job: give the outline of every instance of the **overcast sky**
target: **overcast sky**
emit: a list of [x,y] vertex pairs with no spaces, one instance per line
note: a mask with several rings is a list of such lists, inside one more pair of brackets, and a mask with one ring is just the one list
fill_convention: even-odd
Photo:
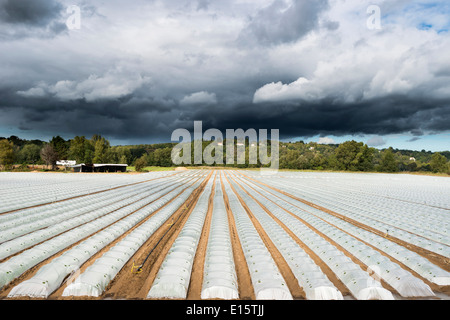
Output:
[[[114,144],[169,142],[174,128],[192,129],[194,120],[203,120],[203,128],[234,129],[279,129],[281,137],[287,141],[302,140],[329,143],[355,139],[379,148],[390,146],[437,151],[450,150],[450,1],[360,0],[200,0],[194,1],[172,0],[89,0],[0,0],[0,136],[16,135],[23,138],[47,140],[56,135],[71,138],[78,135],[102,134]],[[80,29],[74,29],[78,20],[69,9],[72,4],[80,8]],[[380,20],[373,9],[380,8]]]

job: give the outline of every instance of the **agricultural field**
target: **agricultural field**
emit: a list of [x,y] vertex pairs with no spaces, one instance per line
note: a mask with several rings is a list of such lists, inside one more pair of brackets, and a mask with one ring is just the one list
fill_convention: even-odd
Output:
[[151,299],[300,300],[389,300],[423,299],[450,300],[450,178],[442,177],[390,174],[311,172],[280,172],[275,175],[265,175],[253,170],[189,170],[126,174],[0,173],[0,300],[80,300]]

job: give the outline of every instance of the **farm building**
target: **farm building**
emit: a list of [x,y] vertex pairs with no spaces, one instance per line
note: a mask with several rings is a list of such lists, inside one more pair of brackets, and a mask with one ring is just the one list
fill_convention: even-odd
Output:
[[78,164],[70,167],[74,169],[74,172],[126,172],[127,166],[127,164]]

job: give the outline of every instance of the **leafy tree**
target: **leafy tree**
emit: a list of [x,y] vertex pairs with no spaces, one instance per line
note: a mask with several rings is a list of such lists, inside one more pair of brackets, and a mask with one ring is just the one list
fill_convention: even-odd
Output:
[[385,172],[399,172],[398,163],[392,150],[392,148],[388,148],[390,149],[386,149],[383,153],[382,158],[380,165],[380,171]]
[[94,163],[95,149],[91,142],[92,141],[86,140],[84,144],[85,151],[84,162],[85,163],[90,164]]
[[41,147],[35,144],[27,144],[23,146],[23,147],[18,153],[18,159],[20,163],[30,164],[34,164],[38,163],[41,158],[40,155]]
[[126,164],[128,163],[127,158],[125,155],[122,155],[120,158],[119,163],[122,164]]
[[105,138],[98,135],[94,135],[92,139],[92,143],[94,147],[94,153],[93,162],[96,163],[107,163],[109,162],[110,154],[110,145],[109,141],[105,139]]
[[171,157],[171,153],[172,149],[170,148],[161,148],[163,149],[158,149],[153,152],[153,161],[154,165],[164,167],[170,167],[173,165]]
[[432,156],[430,164],[433,172],[437,173],[438,172],[446,172],[448,168],[447,159],[447,158],[439,153],[434,153]]
[[0,164],[4,170],[8,168],[12,165],[14,164],[15,156],[14,149],[14,145],[13,143],[8,141],[9,140],[0,140]]
[[373,159],[374,149],[369,147],[361,142],[357,142],[353,140],[352,141],[348,141],[341,144],[338,147],[335,151],[335,163],[336,169],[342,170],[359,171],[368,171],[372,169],[373,165],[372,163]]
[[85,155],[86,151],[85,149],[85,145],[87,141],[85,137],[83,136],[75,136],[74,139],[70,141],[69,153],[69,157],[74,160],[78,163],[83,163],[85,159]]
[[143,155],[143,156],[136,160],[135,163],[135,170],[139,172],[143,171],[143,170],[147,165],[147,159],[146,155]]
[[68,157],[69,145],[66,140],[59,136],[55,136],[57,137],[53,137],[50,141],[50,143],[55,151],[58,155],[58,160],[69,160]]

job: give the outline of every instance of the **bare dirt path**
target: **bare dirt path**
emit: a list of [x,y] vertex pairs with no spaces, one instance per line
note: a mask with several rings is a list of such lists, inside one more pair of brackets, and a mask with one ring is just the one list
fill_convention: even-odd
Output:
[[234,261],[236,270],[236,274],[238,282],[238,286],[239,296],[241,300],[255,300],[256,298],[250,274],[243,250],[240,242],[234,217],[229,204],[229,199],[224,187],[224,184],[221,177],[220,182],[222,185],[223,195],[225,203],[225,207],[227,212],[228,220],[230,231],[230,237],[232,244]]
[[200,300],[203,280],[204,266],[206,254],[207,245],[211,226],[211,221],[213,209],[213,202],[215,191],[215,186],[217,182],[215,175],[212,179],[214,179],[213,185],[209,199],[208,204],[208,210],[205,219],[200,238],[198,243],[196,252],[195,254],[191,272],[190,282],[187,295],[187,300]]

